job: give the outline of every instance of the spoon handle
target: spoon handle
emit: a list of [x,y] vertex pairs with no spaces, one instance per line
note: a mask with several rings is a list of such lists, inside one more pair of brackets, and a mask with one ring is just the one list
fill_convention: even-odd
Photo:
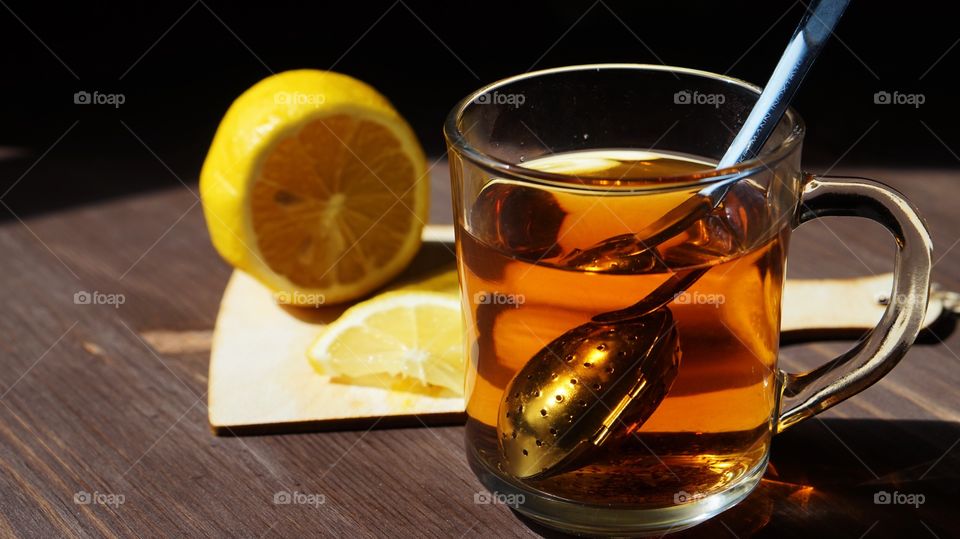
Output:
[[726,168],[755,157],[774,130],[807,73],[830,36],[850,0],[821,0],[807,11],[796,30],[756,103],[733,141],[718,165],[718,169]]
[[[731,144],[717,166],[719,170],[755,157],[773,132],[789,105],[802,81],[830,36],[848,4],[850,0],[820,0],[807,10],[756,103]],[[669,213],[646,231],[653,233],[639,242],[648,250],[685,229],[722,200],[731,186],[738,178],[734,177],[707,187],[673,212]],[[621,322],[642,316],[667,304],[698,280],[710,268],[701,268],[674,274],[646,297],[630,307],[596,316],[593,321],[601,323]],[[646,235],[641,233],[638,238]]]
[[706,273],[712,266],[710,266],[673,273],[669,278],[638,302],[621,310],[606,312],[593,317],[592,322],[608,324],[622,322],[642,317],[668,304]]
[[[809,70],[830,36],[849,3],[849,0],[819,0],[817,4],[808,9],[793,35],[761,94],[734,139],[717,165],[717,169],[727,168],[756,156],[775,129]],[[682,232],[704,213],[716,207],[739,177],[735,176],[707,186],[678,208],[684,212],[678,218],[678,212],[671,212],[636,233],[639,244],[645,248],[652,248]]]

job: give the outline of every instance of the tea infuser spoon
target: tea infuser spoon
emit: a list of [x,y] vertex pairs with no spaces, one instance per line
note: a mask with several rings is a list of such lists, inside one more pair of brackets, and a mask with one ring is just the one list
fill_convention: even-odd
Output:
[[[591,455],[621,433],[638,428],[659,406],[676,377],[680,359],[679,339],[669,303],[706,273],[710,266],[672,274],[664,283],[634,305],[621,310],[596,315],[591,321],[565,332],[535,354],[507,385],[498,412],[497,432],[505,471],[518,478],[537,479],[581,467],[589,461]],[[755,156],[775,128],[801,81],[850,0],[822,0],[805,14],[762,94],[717,168],[724,168]],[[652,247],[680,233],[715,209],[739,177],[735,176],[706,187],[649,227],[653,234],[637,233],[633,257],[657,257]],[[565,261],[578,260],[595,266],[605,253],[592,250],[576,251]]]
[[[830,36],[850,0],[822,0],[806,12],[757,101],[732,142],[718,163],[716,169],[724,169],[757,156],[783,116],[802,81]],[[612,238],[586,250],[573,253],[563,260],[565,264],[577,267],[596,266],[600,254],[608,254],[613,242],[625,259],[655,247],[683,232],[719,205],[741,175],[734,174],[729,178],[710,184],[638,232]]]
[[498,437],[508,471],[517,478],[537,478],[576,468],[596,448],[606,444],[621,425],[640,424],[650,416],[673,384],[680,358],[679,341],[672,312],[666,305],[673,300],[678,289],[684,289],[702,276],[708,269],[704,268],[675,274],[638,303],[622,312],[629,311],[629,318],[608,323],[591,321],[566,332],[538,352],[514,377],[505,391],[498,413]]

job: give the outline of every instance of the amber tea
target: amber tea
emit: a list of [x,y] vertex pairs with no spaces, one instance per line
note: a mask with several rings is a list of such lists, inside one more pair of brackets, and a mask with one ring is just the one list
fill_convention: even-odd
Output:
[[[578,253],[616,237],[639,230],[695,192],[671,189],[655,195],[631,196],[628,190],[593,191],[492,180],[482,187],[458,231],[461,286],[467,309],[467,336],[472,366],[467,383],[468,447],[473,447],[472,464],[509,477],[502,440],[512,433],[498,431],[497,413],[510,380],[551,340],[597,315],[627,307],[644,297],[675,273],[700,268],[707,270],[690,288],[678,291],[669,305],[679,340],[679,365],[668,392],[646,421],[619,425],[615,442],[603,446],[576,468],[534,479],[513,478],[525,488],[581,504],[642,508],[684,503],[716,492],[765,466],[774,413],[774,368],[777,351],[780,305],[788,222],[771,226],[766,209],[766,193],[743,181],[716,208],[684,233],[662,244],[641,265],[618,253],[624,260],[592,267],[572,263]],[[624,150],[591,150],[552,155],[525,163],[525,167],[616,186],[650,187],[666,178],[713,169],[713,163],[692,156]],[[513,458],[537,458],[537,450],[563,436],[562,427]],[[524,413],[547,415],[547,408]]]

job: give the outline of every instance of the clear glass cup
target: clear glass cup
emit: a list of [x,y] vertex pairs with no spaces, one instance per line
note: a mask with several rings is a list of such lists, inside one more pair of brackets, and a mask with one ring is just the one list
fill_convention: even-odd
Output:
[[[515,510],[556,529],[591,534],[660,533],[692,526],[738,503],[754,488],[765,471],[772,435],[849,397],[876,382],[900,360],[919,331],[928,299],[931,241],[915,209],[894,190],[868,179],[821,177],[800,172],[800,151],[805,127],[795,111],[788,112],[758,158],[721,171],[713,169],[761,92],[756,86],[721,75],[664,66],[619,64],[566,67],[525,74],[485,86],[458,103],[443,127],[449,148],[460,282],[467,329],[467,452],[470,465],[487,489],[516,502]],[[849,352],[811,372],[790,374],[777,368],[780,308],[790,232],[805,221],[831,215],[868,217],[883,224],[897,240],[893,299],[879,324]],[[615,314],[665,291],[670,296],[655,310],[640,317]],[[656,237],[663,224],[683,220],[682,234]],[[603,331],[589,338],[567,332],[582,326]]]

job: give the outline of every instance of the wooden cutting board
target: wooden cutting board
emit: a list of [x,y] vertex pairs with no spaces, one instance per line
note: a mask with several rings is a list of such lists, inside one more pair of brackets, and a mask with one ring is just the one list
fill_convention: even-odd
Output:
[[[397,426],[414,426],[461,423],[464,419],[464,402],[460,399],[395,388],[379,388],[338,383],[313,371],[304,353],[324,326],[338,317],[346,307],[291,308],[278,305],[271,291],[242,271],[235,271],[225,289],[212,340],[208,388],[209,423],[217,435],[238,435]],[[892,275],[884,274],[872,277],[843,280],[788,280],[784,295],[782,329],[785,340],[855,336],[878,322],[885,308],[880,298],[891,291]],[[450,226],[427,226],[422,250],[397,282],[401,284],[454,268],[453,233]],[[928,324],[940,316],[943,306],[932,301],[926,317]]]
[[[237,435],[395,426],[414,426],[461,423],[464,419],[464,403],[461,397],[446,397],[418,392],[337,383],[313,370],[306,357],[306,350],[326,324],[336,319],[349,306],[310,308],[296,308],[279,305],[271,291],[242,271],[234,271],[225,289],[212,339],[208,387],[209,423],[217,435]],[[455,265],[452,227],[427,227],[424,231],[424,244],[411,265],[397,280],[397,286],[452,269]]]

